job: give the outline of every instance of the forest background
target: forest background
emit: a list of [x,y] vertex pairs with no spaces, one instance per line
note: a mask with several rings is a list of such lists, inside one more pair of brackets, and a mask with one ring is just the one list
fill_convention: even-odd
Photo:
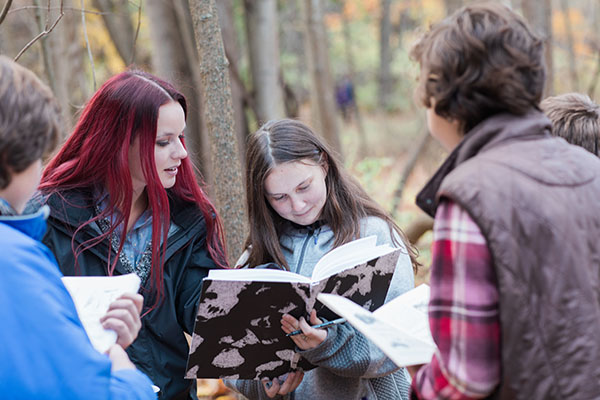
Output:
[[[462,0],[13,0],[0,1],[0,52],[34,71],[51,87],[62,106],[65,137],[69,134],[85,102],[106,79],[131,65],[152,72],[174,83],[186,96],[189,105],[186,138],[191,155],[225,222],[230,260],[239,256],[246,231],[242,169],[246,136],[268,120],[285,117],[298,118],[312,126],[338,151],[348,169],[394,218],[420,250],[421,267],[416,283],[427,282],[432,221],[414,206],[415,195],[445,157],[444,151],[429,138],[422,110],[412,100],[419,68],[409,57],[411,45],[424,29],[471,0]],[[600,6],[599,0],[507,0],[503,2],[522,14],[545,40],[548,75],[546,95],[577,91],[598,100],[600,72]],[[203,399],[232,398],[218,382],[202,380],[198,390]]]

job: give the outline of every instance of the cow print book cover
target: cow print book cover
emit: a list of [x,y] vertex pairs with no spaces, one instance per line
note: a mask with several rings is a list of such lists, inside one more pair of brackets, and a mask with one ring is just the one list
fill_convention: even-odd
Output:
[[[368,259],[369,255],[363,251],[361,256],[363,262],[357,265],[346,259],[346,266],[340,271],[321,279],[298,277],[305,281],[275,281],[284,278],[260,277],[265,270],[249,269],[222,271],[226,279],[205,278],[189,354],[186,378],[260,379],[264,377],[274,378],[296,369],[308,370],[315,367],[295,352],[295,343],[282,331],[280,321],[283,314],[288,313],[297,318],[306,317],[314,307],[320,319],[332,320],[338,317],[316,299],[319,293],[332,293],[348,298],[372,312],[384,303],[391,279],[401,250],[389,247],[384,251],[379,250],[374,257]],[[284,271],[274,271],[284,273],[290,276],[295,274]],[[255,272],[257,279],[248,277]],[[234,277],[240,272],[239,280]]]

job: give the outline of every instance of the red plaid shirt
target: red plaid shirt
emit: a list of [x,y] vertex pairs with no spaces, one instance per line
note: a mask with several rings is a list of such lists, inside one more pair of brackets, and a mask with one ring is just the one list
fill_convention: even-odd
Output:
[[431,297],[429,307],[429,318],[431,331],[438,348],[430,363],[419,369],[412,382],[412,397],[420,399],[466,399],[483,398],[490,394],[500,382],[501,370],[499,308],[499,296],[496,276],[486,242],[479,228],[462,208],[451,201],[443,200],[437,209],[434,226],[434,241],[432,247],[431,286]]

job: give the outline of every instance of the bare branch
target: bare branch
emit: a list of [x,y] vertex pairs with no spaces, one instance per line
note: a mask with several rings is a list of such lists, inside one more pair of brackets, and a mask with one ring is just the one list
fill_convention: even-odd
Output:
[[[64,10],[67,11],[86,12],[85,13],[97,15],[102,15],[109,14],[109,12],[104,12],[89,10],[85,10],[80,8],[72,7],[63,7]],[[10,14],[21,11],[33,10],[37,10],[41,7],[35,6],[22,6],[8,11],[8,14]],[[52,10],[57,10],[61,8],[59,7],[50,7],[47,9]]]
[[6,16],[12,3],[12,0],[8,0],[5,5],[0,14],[0,24],[2,23]]
[[415,149],[411,153],[410,159],[409,159],[404,167],[401,177],[394,192],[393,198],[393,202],[390,214],[394,220],[397,216],[398,209],[401,203],[404,188],[407,181],[415,167],[420,156],[423,152],[429,140],[430,135],[428,130],[424,129],[420,135],[419,141]]
[[81,5],[82,13],[81,11],[82,20],[82,24],[86,46],[88,54],[90,61],[92,73],[93,83],[94,93],[96,90],[96,86],[97,86],[96,82],[95,69],[93,57],[87,33],[85,14],[83,11],[84,7],[84,0],[81,0]]
[[43,37],[47,36],[53,30],[64,15],[63,0],[61,0],[60,3],[59,14],[57,18],[52,25],[48,28],[48,21],[45,29],[36,36],[20,51],[14,59],[15,63],[19,59],[24,52],[28,49],[38,40]]

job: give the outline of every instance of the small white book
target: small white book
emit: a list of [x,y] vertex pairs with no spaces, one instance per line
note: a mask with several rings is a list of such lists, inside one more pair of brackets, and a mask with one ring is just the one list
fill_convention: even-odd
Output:
[[367,310],[348,299],[340,296],[322,293],[318,295],[318,300],[337,314],[345,318],[348,322],[380,348],[394,363],[401,367],[423,364],[430,362],[436,347],[430,332],[427,310],[429,299],[429,285],[423,284],[386,303],[373,312]]
[[117,335],[115,331],[103,329],[100,318],[106,314],[109,308],[109,305],[124,293],[137,293],[140,286],[140,278],[134,273],[127,274],[116,276],[71,276],[62,278],[63,283],[69,292],[77,310],[78,315],[92,344],[99,352],[104,353],[117,341]]

